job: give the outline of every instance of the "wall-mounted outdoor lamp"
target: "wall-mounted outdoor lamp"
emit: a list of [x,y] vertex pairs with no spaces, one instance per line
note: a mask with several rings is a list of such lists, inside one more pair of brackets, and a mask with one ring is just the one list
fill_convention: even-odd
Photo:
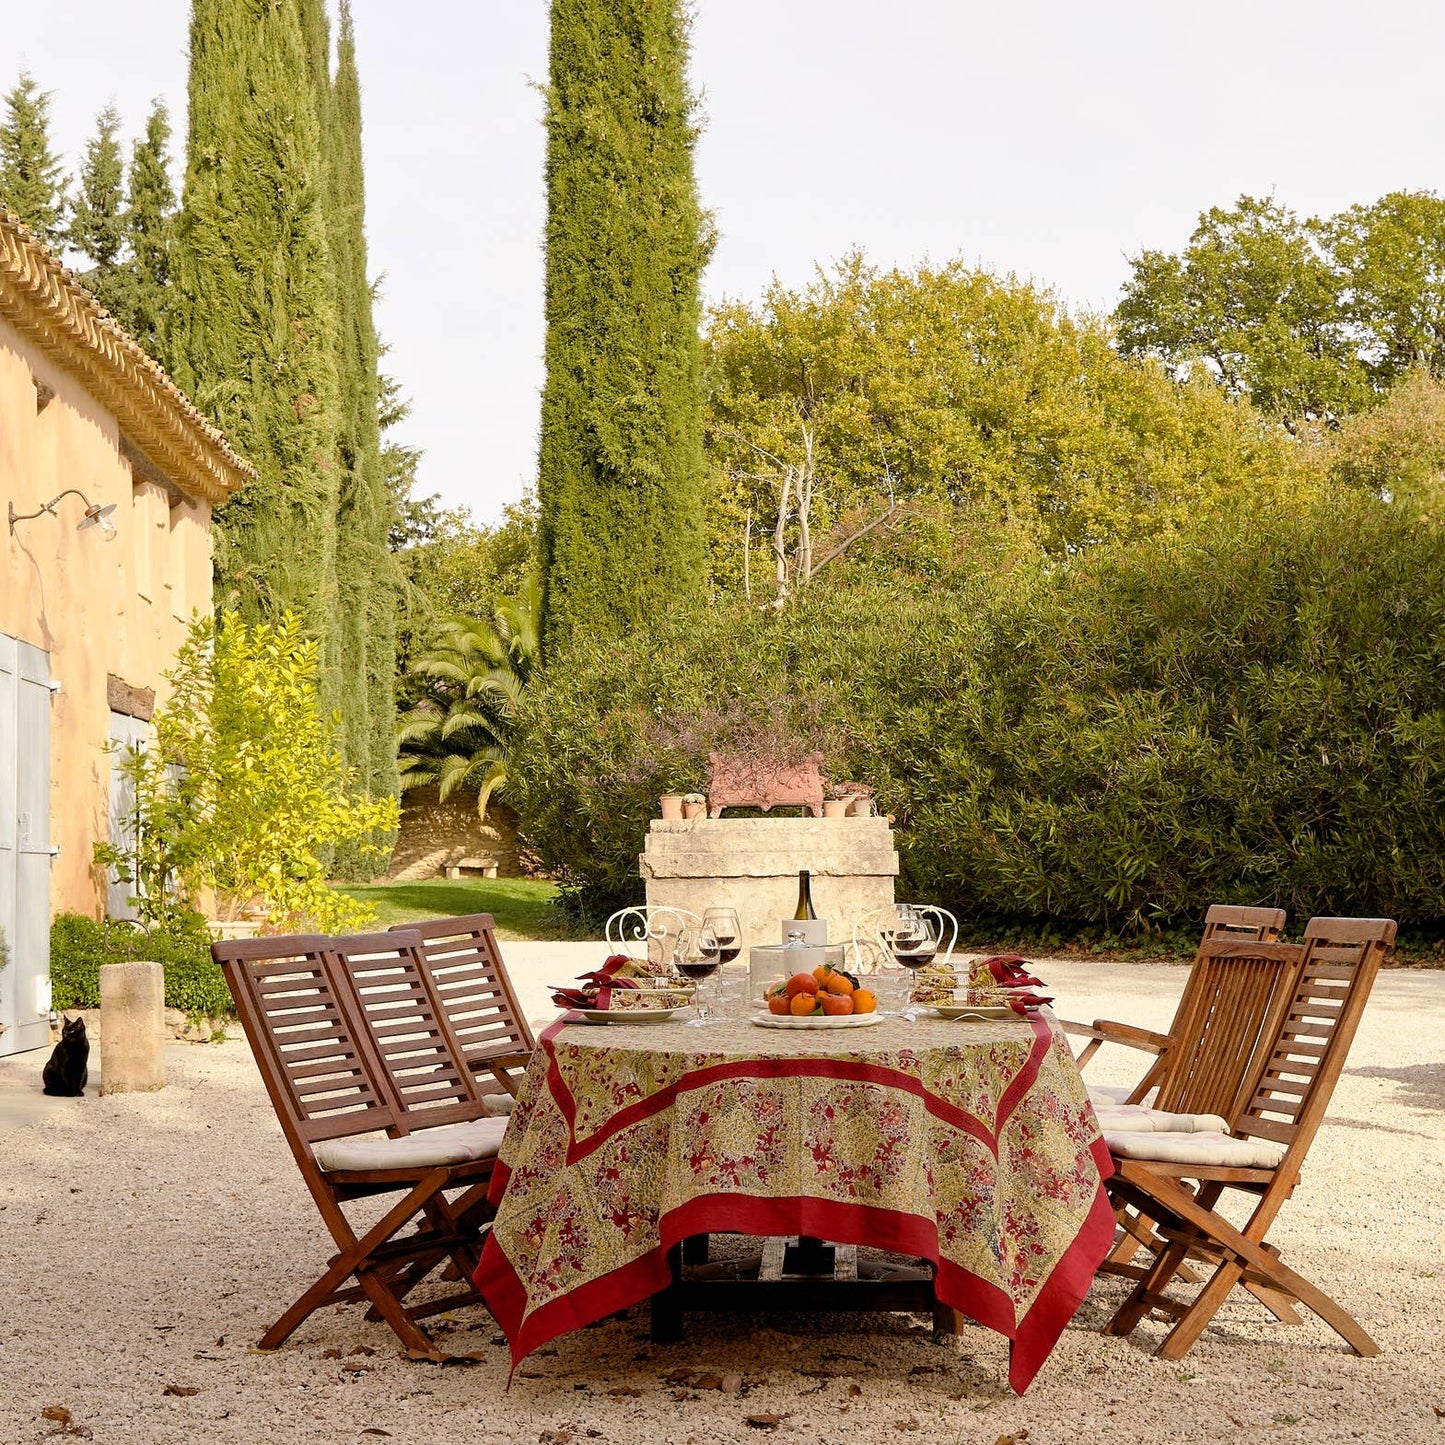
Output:
[[107,541],[114,539],[118,532],[111,515],[116,511],[116,504],[92,504],[81,490],[74,488],[68,488],[33,512],[26,514],[17,514],[13,504],[9,503],[9,531],[12,536],[18,523],[38,517],[44,514],[54,514],[58,503],[67,496],[76,495],[86,504],[83,518],[76,526],[81,531],[97,526]]

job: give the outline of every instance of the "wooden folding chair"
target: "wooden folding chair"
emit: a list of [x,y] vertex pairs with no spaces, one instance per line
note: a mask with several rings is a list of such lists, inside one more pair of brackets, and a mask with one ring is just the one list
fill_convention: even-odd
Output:
[[[1182,1121],[1173,1128],[1227,1130],[1250,1096],[1293,993],[1304,950],[1302,945],[1243,940],[1224,932],[1202,941],[1165,1047],[1152,1071],[1159,1083],[1148,1120],[1160,1113]],[[1130,1262],[1142,1244],[1156,1250],[1153,1221],[1116,1199],[1116,1218],[1124,1234],[1099,1269],[1103,1272],[1141,1278],[1144,1268]],[[1118,1116],[1141,1111],[1095,1101],[1103,1129],[1138,1127],[1119,1123]],[[1193,1281],[1194,1273],[1181,1264],[1180,1278]],[[1272,1298],[1262,1296],[1272,1310],[1276,1307]]]
[[[1154,1055],[1154,1061],[1136,1084],[1126,1091],[1093,1088],[1090,1093],[1113,1102],[1136,1104],[1144,1100],[1160,1083],[1167,1066],[1164,1055],[1179,1026],[1196,1004],[1192,996],[1196,971],[1191,971],[1169,1030],[1164,1034],[1111,1020],[1097,1019],[1090,1025],[1062,1020],[1064,1031],[1089,1040],[1076,1059],[1081,1071],[1105,1043],[1115,1043]],[[1212,904],[1206,914],[1201,944],[1219,941],[1276,941],[1283,930],[1287,913],[1281,909]]]
[[[277,1349],[312,1312],[327,1304],[366,1299],[415,1358],[445,1359],[416,1320],[429,1313],[478,1300],[471,1287],[446,1299],[408,1310],[402,1299],[418,1282],[417,1268],[449,1259],[469,1282],[479,1255],[477,1229],[463,1214],[490,1179],[499,1145],[495,1120],[412,1132],[406,1104],[398,1098],[381,1057],[337,985],[332,940],[318,936],[216,941],[211,952],[222,969],[282,1130],[304,1180],[337,1247],[324,1272],[260,1338],[261,1348]],[[354,1200],[388,1194],[402,1196],[373,1224],[358,1235],[343,1207]],[[446,1191],[461,1190],[463,1205],[450,1204]]]
[[495,939],[493,917],[487,913],[396,925],[390,931],[420,934],[419,956],[435,995],[479,1090],[494,1108],[514,1097],[536,1041],[519,1005]]
[[[1297,1182],[1305,1157],[1322,1120],[1386,950],[1395,938],[1393,919],[1314,919],[1308,925],[1293,989],[1268,1053],[1262,1060],[1229,1134],[1107,1136],[1116,1161],[1110,1192],[1158,1224],[1163,1246],[1105,1331],[1127,1336],[1150,1310],[1159,1309],[1177,1320],[1156,1353],[1173,1361],[1183,1357],[1237,1283],[1251,1284],[1266,1303],[1307,1305],[1361,1355],[1376,1355],[1378,1348],[1361,1326],[1326,1294],[1286,1265],[1266,1236]],[[1177,1301],[1164,1291],[1186,1258],[1210,1262],[1214,1272],[1192,1302]],[[1214,1208],[1227,1188],[1256,1196],[1257,1202],[1245,1225],[1237,1227]]]

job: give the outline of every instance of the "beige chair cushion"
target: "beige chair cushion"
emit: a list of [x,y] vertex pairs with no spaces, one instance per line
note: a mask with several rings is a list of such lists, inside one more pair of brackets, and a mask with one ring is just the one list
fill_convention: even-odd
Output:
[[462,1124],[425,1129],[401,1138],[371,1137],[325,1141],[314,1146],[314,1155],[322,1170],[344,1170],[410,1168],[462,1163],[497,1155],[508,1127],[506,1118],[486,1118]]
[[502,1091],[501,1092],[484,1094],[482,1100],[483,1106],[489,1116],[503,1118],[510,1115],[514,1111],[516,1100],[512,1094]]
[[[1096,1106],[1114,1104],[1126,1104],[1134,1086],[1118,1085],[1088,1084],[1087,1089],[1091,1102]],[[1150,1105],[1157,1096],[1157,1088],[1150,1090],[1141,1102],[1145,1105]]]
[[1269,1169],[1277,1166],[1286,1154],[1285,1145],[1262,1139],[1236,1139],[1224,1133],[1198,1132],[1142,1132],[1106,1131],[1104,1137],[1107,1146],[1115,1157],[1175,1164],[1238,1168]]
[[1228,1133],[1229,1124],[1223,1117],[1212,1114],[1193,1114],[1162,1111],[1139,1105],[1115,1104],[1095,1104],[1095,1109],[1102,1132],[1127,1132]]

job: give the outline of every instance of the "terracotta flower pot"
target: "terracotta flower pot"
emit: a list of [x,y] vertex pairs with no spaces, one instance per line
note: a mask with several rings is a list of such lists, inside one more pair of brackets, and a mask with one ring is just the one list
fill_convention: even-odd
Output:
[[706,811],[706,804],[697,802],[684,802],[682,809],[682,818],[690,820],[703,816]]
[[835,818],[847,816],[851,803],[851,799],[826,800],[823,805],[823,817],[828,818]]
[[660,800],[661,816],[664,820],[681,820],[684,815],[683,810],[684,804],[682,795],[663,795]]
[[873,800],[865,796],[859,796],[851,800],[848,812],[849,816],[862,817],[869,817],[874,815],[875,809]]

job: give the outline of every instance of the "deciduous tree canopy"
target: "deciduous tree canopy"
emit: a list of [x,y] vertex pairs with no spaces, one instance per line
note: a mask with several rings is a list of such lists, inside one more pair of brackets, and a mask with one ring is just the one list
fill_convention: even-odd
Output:
[[1121,346],[1127,355],[1155,355],[1178,367],[1201,361],[1231,392],[1248,394],[1258,406],[1294,425],[1307,419],[1336,418],[1367,406],[1415,364],[1445,371],[1445,200],[1429,192],[1395,192],[1332,217],[1303,219],[1275,200],[1242,197],[1232,209],[1215,208],[1203,213],[1187,247],[1180,253],[1146,250],[1133,261],[1133,274],[1116,312]]
[[805,436],[811,436],[816,474],[813,502],[814,565],[896,501],[903,505],[899,534],[923,527],[933,549],[976,546],[978,528],[1004,529],[1024,544],[1060,556],[1115,537],[1167,530],[1221,494],[1276,487],[1296,469],[1289,447],[1246,404],[1235,404],[1209,384],[1177,384],[1155,363],[1122,360],[1105,323],[1067,315],[1047,291],[952,264],[909,271],[878,271],[856,253],[800,291],[774,284],[759,307],[735,302],[715,309],[708,330],[708,448],[719,474],[711,511],[715,572],[731,586],[739,582],[746,518],[751,513],[755,534],[772,535],[782,472],[804,465]]

